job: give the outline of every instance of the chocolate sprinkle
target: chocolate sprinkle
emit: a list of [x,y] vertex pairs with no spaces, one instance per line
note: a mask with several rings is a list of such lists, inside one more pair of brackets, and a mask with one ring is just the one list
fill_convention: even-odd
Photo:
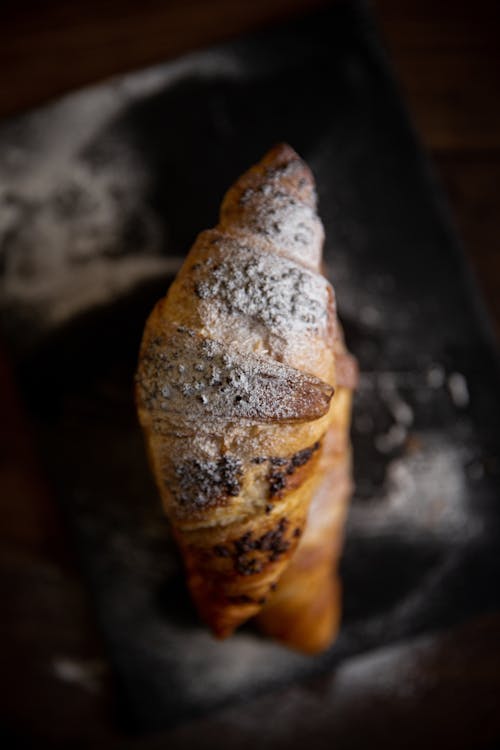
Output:
[[[234,566],[237,573],[246,576],[256,574],[261,572],[266,562],[273,562],[279,559],[280,556],[290,548],[291,544],[284,537],[289,526],[289,522],[286,518],[282,518],[274,529],[269,530],[260,537],[254,538],[251,531],[245,533],[241,538],[234,541]],[[260,557],[250,556],[250,553],[258,552],[265,553],[264,557]]]
[[184,507],[207,508],[225,502],[230,497],[237,496],[240,491],[240,479],[243,473],[241,461],[233,456],[226,455],[216,461],[208,461],[190,460],[176,467],[175,472],[177,479],[177,485],[173,490],[178,503]]
[[269,485],[269,489],[270,497],[273,497],[281,492],[286,486],[286,480],[284,474],[280,472],[271,472],[268,477]]
[[237,558],[235,566],[236,570],[240,575],[247,576],[257,574],[261,572],[263,567],[263,563],[256,558]]
[[[306,464],[314,453],[319,449],[321,443],[317,442],[311,446],[296,453],[289,458],[273,457],[269,459],[271,466],[268,476],[269,486],[269,494],[271,498],[281,493],[285,489],[287,482],[286,477],[291,475],[300,467]],[[278,466],[283,466],[282,470],[274,468]]]
[[230,552],[227,548],[222,545],[215,545],[213,549],[215,554],[220,557],[224,557],[225,558],[230,557]]

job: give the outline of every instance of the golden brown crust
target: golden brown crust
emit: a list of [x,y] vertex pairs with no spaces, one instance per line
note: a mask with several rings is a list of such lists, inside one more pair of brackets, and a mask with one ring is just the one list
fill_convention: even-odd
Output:
[[356,360],[346,350],[341,326],[337,322],[333,346],[336,362],[337,389],[332,402],[330,426],[323,442],[323,449],[317,470],[318,483],[308,514],[305,531],[290,564],[278,583],[277,589],[258,615],[257,622],[262,631],[291,647],[307,653],[321,652],[330,646],[338,631],[341,613],[341,583],[336,569],[341,552],[345,517],[352,490],[350,432],[352,393],[357,384],[358,368]]
[[336,568],[342,545],[344,521],[352,489],[349,429],[352,395],[350,389],[339,387],[334,400],[335,404],[333,421],[325,438],[319,473],[323,476],[321,483],[317,488],[310,506],[304,534],[290,564],[279,581],[276,590],[258,615],[258,625],[264,632],[291,647],[307,653],[321,652],[330,646],[336,635],[339,626],[341,610],[340,598],[341,587]]
[[173,324],[167,321],[158,321],[161,334],[145,337],[141,352],[142,365],[137,380],[138,407],[153,413],[167,412],[169,420],[183,416],[191,421],[200,419],[247,420],[262,422],[308,422],[321,418],[327,413],[334,390],[333,386],[312,375],[271,359],[264,359],[252,353],[242,352],[235,348],[229,353],[218,341],[204,338],[197,331]]
[[227,192],[221,207],[221,226],[229,229],[233,233],[251,231],[256,237],[268,240],[274,245],[273,253],[283,252],[289,257],[316,272],[320,267],[324,234],[323,228],[316,211],[316,195],[313,175],[308,167],[289,145],[279,144],[269,151],[262,160],[240,178]]
[[190,591],[202,617],[218,636],[224,636],[260,610],[289,563],[304,529],[309,504],[318,483],[323,439],[332,420],[333,394],[336,384],[334,342],[337,336],[334,292],[320,271],[323,230],[317,214],[314,183],[309,169],[289,146],[277,146],[233,185],[223,201],[219,226],[200,234],[166,297],[158,303],[147,322],[140,353],[136,390],[139,418],[145,434],[150,461],[162,500],[184,559]]

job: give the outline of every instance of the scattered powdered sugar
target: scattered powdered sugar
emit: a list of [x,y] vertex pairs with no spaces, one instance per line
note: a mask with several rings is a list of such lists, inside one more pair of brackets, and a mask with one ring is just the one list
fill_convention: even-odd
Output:
[[390,462],[387,473],[387,497],[389,513],[403,516],[415,524],[428,526],[431,530],[445,527],[449,530],[460,532],[469,519],[465,501],[466,497],[464,477],[464,469],[460,455],[455,447],[444,443],[443,438],[425,434],[421,439],[424,447],[420,450]]
[[[394,421],[385,433],[375,435],[375,447],[381,454],[390,454],[405,443],[410,428],[414,420],[414,412],[409,403],[403,399],[398,388],[399,383],[402,379],[400,373],[386,372],[379,373],[369,381],[371,388],[375,385],[378,395]],[[359,430],[360,421],[358,417],[354,426]],[[365,376],[364,384],[366,389],[367,381],[367,376]]]
[[474,513],[468,502],[466,470],[466,459],[462,447],[440,433],[432,432],[418,433],[418,445],[388,463],[383,491],[369,506],[361,507],[354,504],[351,510],[351,521],[354,529],[363,527],[364,533],[378,534],[384,529],[399,527],[413,533],[421,533],[465,540],[481,532],[480,520]]
[[434,363],[428,368],[421,371],[417,369],[412,371],[384,371],[376,372],[365,370],[360,373],[358,391],[366,395],[375,391],[386,405],[395,422],[408,429],[414,422],[414,408],[401,396],[401,390],[412,393],[416,401],[421,403],[428,402],[433,398],[433,392],[446,386],[452,403],[456,408],[463,409],[468,406],[470,399],[466,378],[460,373],[452,373],[447,376],[446,370],[442,365]]
[[[394,528],[417,534],[422,533],[465,541],[481,532],[480,521],[468,503],[468,481],[480,481],[485,470],[476,455],[469,455],[470,449],[463,435],[461,440],[456,430],[424,431],[415,420],[414,403],[429,403],[438,389],[443,389],[443,408],[446,403],[445,386],[456,388],[455,399],[451,391],[449,404],[461,409],[467,404],[463,391],[465,380],[457,372],[447,376],[444,366],[434,362],[420,370],[410,371],[399,371],[362,372],[358,393],[358,413],[354,416],[353,429],[361,436],[373,434],[375,448],[382,456],[393,457],[385,466],[385,478],[382,491],[372,491],[361,482],[359,488],[362,494],[372,496],[371,502],[365,506],[351,505],[351,520],[355,528],[363,515],[364,534],[368,528],[373,535]],[[393,421],[383,431],[377,432],[375,414],[363,411],[374,401],[380,404],[378,422],[382,424],[390,417]]]
[[61,656],[54,659],[52,665],[52,669],[56,677],[66,683],[78,686],[91,693],[98,693],[102,688],[102,681],[108,670],[106,662],[99,660],[85,660]]
[[436,389],[440,388],[444,385],[446,378],[446,374],[444,368],[439,364],[434,364],[430,366],[427,372],[427,383],[430,388]]
[[396,448],[402,445],[406,439],[407,435],[407,431],[405,427],[399,424],[394,424],[389,428],[388,433],[377,435],[375,439],[375,445],[378,451],[382,453],[391,453]]
[[161,225],[143,200],[147,180],[125,150],[102,169],[77,155],[48,168],[42,163],[40,172],[2,183],[0,177],[0,261],[4,270],[0,294],[0,306],[13,317],[20,316],[26,328],[26,335],[32,336],[59,325],[78,313],[96,305],[115,299],[139,283],[166,274],[172,267],[172,259],[166,260],[159,255],[162,239]]
[[413,410],[409,404],[405,401],[396,393],[394,393],[391,398],[388,399],[387,404],[390,411],[393,417],[398,424],[408,428],[412,425],[414,417]]
[[[239,691],[249,689],[249,674],[254,685],[288,674],[292,675],[294,668],[307,666],[308,657],[288,650],[273,643],[242,632],[237,633],[222,643],[214,641],[212,637],[201,629],[190,632],[190,646],[183,654],[183,665],[177,676],[181,682],[180,689],[192,702],[205,704],[213,701],[220,704],[224,698],[233,698]],[[157,654],[161,659],[162,649],[158,649]]]
[[462,409],[468,406],[469,402],[469,393],[466,379],[461,373],[455,372],[449,375],[447,382],[448,387],[452,400],[456,407]]
[[362,307],[359,312],[359,318],[366,326],[375,328],[379,325],[381,318],[380,311],[372,305],[367,305]]
[[133,144],[126,133],[107,133],[109,124],[137,100],[175,83],[187,75],[218,75],[231,79],[245,68],[230,52],[215,52],[203,54],[203,68],[199,62],[199,54],[187,55],[180,60],[122,77],[63,98],[56,103],[2,124],[0,128],[0,263],[2,270],[0,305],[6,335],[18,349],[29,346],[48,331],[91,307],[118,299],[136,286],[151,279],[167,277],[179,269],[179,258],[161,256],[165,243],[163,223],[149,205],[150,176],[145,165],[136,157]]
[[[462,659],[461,639],[456,639],[455,648],[450,648],[450,633],[421,636],[353,656],[337,665],[330,673],[316,680],[290,680],[280,691],[269,694],[258,690],[257,694],[238,705],[225,707],[208,716],[196,718],[173,729],[152,747],[156,750],[164,747],[166,741],[178,750],[195,747],[212,748],[217,746],[247,750],[256,746],[266,749],[305,746],[325,748],[330,746],[349,747],[366,747],[376,739],[376,747],[387,743],[387,725],[380,721],[381,711],[400,720],[415,710],[415,705],[427,700],[443,682],[442,672],[449,674],[463,668],[469,658],[467,649]],[[191,684],[186,678],[186,689],[200,691],[205,687],[205,693],[198,693],[198,698],[212,695],[222,681],[216,671],[208,683],[197,679],[196,662],[193,657],[187,676],[193,679]],[[277,652],[255,660],[260,668],[284,669],[281,653]],[[221,673],[226,668],[232,681],[240,659],[235,658],[230,666],[222,655],[219,667]],[[241,645],[244,665],[253,657],[251,647]],[[435,667],[440,664],[441,675]],[[365,720],[360,722],[361,712]]]

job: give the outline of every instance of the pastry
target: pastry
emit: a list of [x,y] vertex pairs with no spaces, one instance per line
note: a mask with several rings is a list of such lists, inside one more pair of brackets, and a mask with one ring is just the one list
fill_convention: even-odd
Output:
[[166,296],[157,303],[145,326],[136,379],[136,401],[151,466],[165,510],[184,561],[189,590],[200,615],[216,636],[224,637],[248,619],[258,614],[270,599],[292,559],[303,534],[311,500],[327,470],[331,448],[325,438],[336,417],[336,354],[340,339],[332,287],[321,272],[323,228],[316,212],[315,184],[309,168],[288,145],[279,145],[234,183],[223,200],[217,227],[200,233]]

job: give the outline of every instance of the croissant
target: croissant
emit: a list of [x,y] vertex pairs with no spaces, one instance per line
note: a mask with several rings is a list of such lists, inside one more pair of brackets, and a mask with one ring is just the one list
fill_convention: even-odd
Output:
[[322,479],[332,451],[329,429],[335,419],[336,355],[339,339],[333,289],[320,270],[324,231],[316,212],[315,184],[310,170],[290,146],[280,144],[234,183],[223,199],[218,226],[199,235],[166,296],[157,303],[145,325],[136,378],[136,402],[152,471],[185,566],[188,587],[200,615],[217,637],[223,637],[264,608],[290,563],[305,529],[310,503]]

